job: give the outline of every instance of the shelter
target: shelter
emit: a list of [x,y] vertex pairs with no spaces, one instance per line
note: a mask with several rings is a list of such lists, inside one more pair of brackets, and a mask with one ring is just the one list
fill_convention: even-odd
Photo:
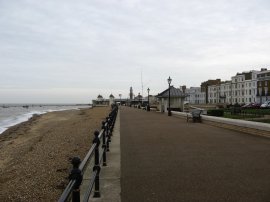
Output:
[[[171,86],[170,89],[170,107],[172,111],[183,111],[185,97],[189,96],[180,89],[173,86]],[[158,99],[158,109],[162,112],[166,112],[168,111],[169,103],[169,88],[160,93],[156,96]]]

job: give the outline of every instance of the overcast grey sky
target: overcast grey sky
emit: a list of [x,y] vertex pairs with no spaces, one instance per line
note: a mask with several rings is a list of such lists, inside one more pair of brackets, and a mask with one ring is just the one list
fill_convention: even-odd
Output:
[[45,0],[0,0],[0,103],[64,103],[86,103],[95,98],[100,94],[107,98],[111,92],[117,97],[121,93],[123,97],[128,97],[129,87],[133,85],[134,93],[138,94],[141,90],[141,70],[143,76],[144,92],[145,96],[147,87],[151,88],[150,94],[156,94],[167,88],[167,78],[171,75],[175,87],[185,84],[189,86],[199,86],[203,80],[219,78],[227,80],[237,73],[268,66],[270,62],[270,0],[139,0]]

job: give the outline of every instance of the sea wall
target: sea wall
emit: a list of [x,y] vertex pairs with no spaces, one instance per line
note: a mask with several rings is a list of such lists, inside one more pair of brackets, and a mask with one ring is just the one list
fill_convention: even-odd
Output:
[[[209,116],[205,115],[201,115],[202,122],[208,124],[231,129],[251,134],[264,136],[270,138],[270,124],[241,120],[225,118]],[[187,114],[189,113],[172,111],[172,115],[178,117],[187,119]]]

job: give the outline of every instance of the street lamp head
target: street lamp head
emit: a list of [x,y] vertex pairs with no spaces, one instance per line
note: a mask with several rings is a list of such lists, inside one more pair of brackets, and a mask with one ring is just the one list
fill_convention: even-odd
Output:
[[172,80],[169,75],[169,78],[167,80],[169,85],[170,85]]

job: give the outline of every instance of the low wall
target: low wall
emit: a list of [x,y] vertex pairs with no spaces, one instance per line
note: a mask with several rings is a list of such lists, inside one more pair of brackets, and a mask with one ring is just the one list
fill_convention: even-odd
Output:
[[[202,121],[204,123],[217,126],[231,129],[235,130],[240,131],[251,134],[264,136],[269,137],[270,137],[270,124],[241,120],[225,118],[210,116],[205,115],[201,115]],[[172,111],[172,115],[182,118],[185,118],[186,120],[187,115],[188,114],[184,112],[180,112]]]

